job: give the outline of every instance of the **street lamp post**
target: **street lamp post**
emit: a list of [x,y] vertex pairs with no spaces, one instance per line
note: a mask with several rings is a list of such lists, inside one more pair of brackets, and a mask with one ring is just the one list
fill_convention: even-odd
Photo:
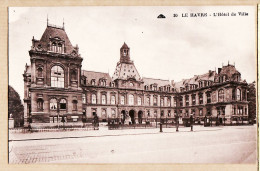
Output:
[[162,115],[161,111],[162,113],[161,108],[161,96],[160,98],[160,102],[159,100],[160,106],[160,132],[163,132],[162,127],[162,119],[161,116]]

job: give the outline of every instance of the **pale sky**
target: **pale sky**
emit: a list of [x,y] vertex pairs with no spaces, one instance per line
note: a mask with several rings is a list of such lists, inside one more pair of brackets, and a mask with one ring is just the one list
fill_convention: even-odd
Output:
[[[246,79],[249,83],[256,80],[256,11],[255,6],[221,6],[209,7],[206,6],[202,7],[58,7],[34,7],[30,8],[20,7],[13,7],[9,8],[9,83],[20,95],[23,100],[24,83],[22,74],[24,73],[25,65],[30,63],[29,51],[32,45],[31,41],[33,36],[37,39],[40,39],[47,25],[47,14],[49,19],[49,23],[61,26],[64,18],[65,24],[65,30],[73,46],[78,44],[79,48],[79,52],[84,59],[82,65],[82,69],[91,71],[108,72],[112,75],[115,69],[120,56],[120,48],[125,41],[130,48],[130,56],[134,63],[141,77],[157,78],[176,81],[176,82],[201,74],[222,66],[222,63],[227,66],[228,61],[235,66],[241,73],[242,79]],[[207,13],[207,17],[191,17],[185,18],[181,17],[181,13]],[[213,13],[223,12],[228,13],[234,12],[238,16],[215,17],[213,17]],[[249,16],[239,16],[237,12],[247,12]],[[167,17],[164,19],[157,19],[158,14],[163,14]],[[178,17],[173,17],[174,13],[178,14]]]

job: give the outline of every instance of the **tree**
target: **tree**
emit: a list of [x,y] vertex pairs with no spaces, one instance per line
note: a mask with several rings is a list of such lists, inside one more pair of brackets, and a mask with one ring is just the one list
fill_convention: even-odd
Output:
[[248,109],[249,119],[250,119],[254,120],[256,117],[256,95],[255,80],[254,82],[249,84],[248,87],[247,99],[249,103],[248,105]]
[[23,126],[24,120],[23,118],[24,114],[24,107],[20,99],[20,97],[18,93],[9,85],[8,88],[8,118],[10,118],[10,115],[11,113],[14,120],[14,126],[17,127]]

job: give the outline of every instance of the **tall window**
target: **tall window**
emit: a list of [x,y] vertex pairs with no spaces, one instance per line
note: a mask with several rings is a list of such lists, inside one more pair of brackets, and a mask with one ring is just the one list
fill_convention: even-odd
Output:
[[82,94],[82,103],[86,103],[86,95],[84,94]]
[[38,110],[43,110],[43,99],[38,99],[37,102],[37,106]]
[[130,94],[129,97],[129,105],[134,105],[134,96]]
[[218,91],[218,101],[220,102],[224,102],[224,90],[222,89]]
[[239,89],[237,89],[237,94],[236,92],[237,96],[237,101],[240,101],[241,99],[241,90]]
[[147,97],[147,105],[150,106],[150,99],[151,98]]
[[96,104],[97,103],[96,94],[92,94],[91,99],[92,104]]
[[60,102],[60,109],[66,109],[66,100],[65,99],[61,99]]
[[56,44],[54,41],[52,44],[52,51],[55,52],[57,51]]
[[154,97],[153,102],[155,107],[156,105],[157,107],[157,97]]
[[195,105],[196,103],[196,95],[194,93],[192,96],[192,105]]
[[167,106],[170,107],[171,105],[171,101],[169,97],[167,100]]
[[106,104],[106,95],[103,94],[101,99],[101,103],[104,104]]
[[207,95],[207,103],[211,103],[211,93],[208,92]]
[[115,112],[114,108],[113,110],[112,108],[111,113],[112,117],[115,118],[116,117]]
[[53,66],[51,70],[51,86],[53,87],[64,88],[64,70],[59,66]]
[[158,111],[154,110],[154,117],[157,117],[157,112]]
[[37,76],[39,77],[43,77],[43,72],[42,74],[43,69],[41,67],[37,69]]
[[121,96],[120,101],[123,106],[125,103],[125,97],[123,96]]
[[50,109],[52,110],[56,110],[57,108],[57,100],[54,98],[50,100]]
[[185,97],[186,102],[186,106],[189,106],[189,96],[187,94]]
[[141,97],[138,97],[137,102],[138,100],[138,105],[141,105],[142,104]]
[[161,106],[164,106],[164,99],[162,97],[160,101],[161,102]]
[[75,70],[72,70],[71,75],[71,80],[77,80],[76,78],[76,74],[77,75]]
[[111,97],[111,104],[115,104],[115,96],[113,94]]
[[203,114],[203,109],[199,109],[199,115],[202,116]]
[[201,92],[199,95],[199,104],[203,104],[203,94]]
[[60,43],[58,43],[58,52],[61,53],[62,53],[62,44]]
[[183,104],[183,97],[181,96],[179,100],[180,100],[180,105],[182,108]]
[[73,110],[77,110],[77,100],[74,100],[72,101],[73,105]]

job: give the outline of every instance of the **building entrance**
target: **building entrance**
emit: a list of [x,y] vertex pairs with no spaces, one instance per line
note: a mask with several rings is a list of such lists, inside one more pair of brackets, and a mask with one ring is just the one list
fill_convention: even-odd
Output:
[[129,113],[130,118],[131,116],[131,120],[132,124],[135,124],[135,118],[134,114],[135,116],[135,111],[134,110],[130,110]]
[[138,120],[139,124],[142,124],[143,113],[144,112],[140,111],[138,113]]

